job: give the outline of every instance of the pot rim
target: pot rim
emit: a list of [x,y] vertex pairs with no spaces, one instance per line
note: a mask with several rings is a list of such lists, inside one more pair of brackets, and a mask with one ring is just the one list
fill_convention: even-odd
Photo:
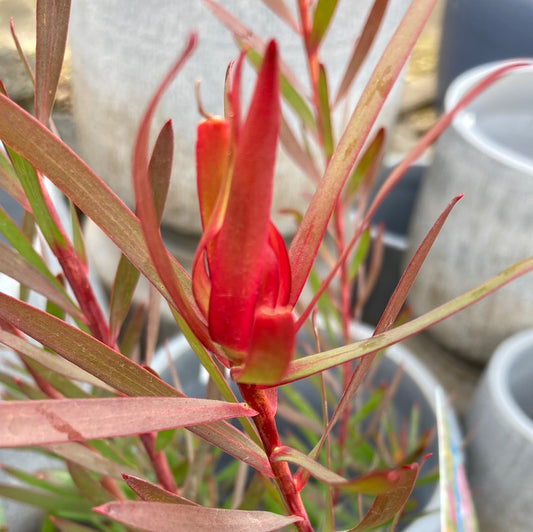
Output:
[[[510,148],[494,140],[488,135],[483,134],[476,126],[476,114],[475,110],[477,98],[483,98],[485,93],[478,96],[473,102],[457,113],[452,122],[452,127],[464,138],[487,156],[501,163],[533,176],[533,160]],[[446,92],[444,100],[444,110],[447,112],[451,110],[471,87],[491,72],[517,60],[506,60],[487,63],[470,69],[458,76],[450,85]],[[488,90],[490,96],[490,91],[497,91],[498,87],[502,88],[501,81],[505,79],[516,78],[524,75],[533,77],[533,64],[510,72],[495,82]]]
[[528,329],[512,336],[498,345],[490,361],[487,371],[487,382],[492,394],[496,407],[501,410],[504,420],[533,444],[533,420],[526,414],[513,395],[510,386],[509,374],[523,356],[532,356],[533,348],[533,329]]

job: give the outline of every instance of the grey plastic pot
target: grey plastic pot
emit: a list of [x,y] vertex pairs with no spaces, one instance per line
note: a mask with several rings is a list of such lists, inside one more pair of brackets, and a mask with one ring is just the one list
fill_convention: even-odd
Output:
[[[394,405],[397,410],[398,418],[407,418],[412,407],[416,404],[420,410],[419,430],[432,430],[436,425],[436,403],[435,394],[440,385],[430,372],[424,367],[408,349],[401,345],[395,345],[388,348],[377,369],[372,382],[377,383],[390,382],[400,366],[404,369],[394,401]],[[167,345],[159,349],[154,356],[151,366],[165,380],[172,381],[167,357],[170,355],[172,362],[178,370],[184,393],[193,396],[203,396],[207,379],[207,374],[192,352],[186,339],[180,335],[170,340]],[[400,530],[406,532],[440,532],[440,490],[437,484],[417,488],[413,495],[420,505],[416,512],[422,515]],[[432,455],[425,467],[431,467],[438,462],[438,446],[435,438],[430,444],[427,450]],[[353,325],[354,338],[367,338],[373,330],[366,326]],[[305,393],[307,383],[303,382],[299,392]],[[310,386],[309,392],[316,394],[316,390]],[[283,424],[279,430],[283,432]]]
[[469,478],[482,532],[523,532],[531,529],[533,502],[533,483],[531,477],[533,469],[533,328],[512,336],[497,347],[476,392],[466,417],[466,428],[470,441],[467,449]]

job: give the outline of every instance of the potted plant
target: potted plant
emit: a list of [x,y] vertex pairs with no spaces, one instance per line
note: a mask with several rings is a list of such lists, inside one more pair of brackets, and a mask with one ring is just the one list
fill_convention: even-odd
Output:
[[[338,142],[332,128],[325,71],[318,54],[332,14],[332,3],[298,4],[299,26],[310,66],[312,93],[309,104],[295,93],[283,71],[279,46],[273,40],[264,46],[251,38],[228,72],[225,88],[226,114],[218,118],[202,108],[196,143],[196,175],[203,232],[190,276],[164,247],[159,227],[169,180],[173,146],[171,122],[165,122],[152,146],[149,133],[157,103],[196,47],[197,36],[193,35],[149,102],[137,132],[132,167],[136,204],[134,213],[55,134],[50,116],[67,34],[70,2],[38,2],[35,77],[35,117],[22,110],[4,93],[0,94],[0,137],[7,151],[0,156],[2,185],[27,212],[20,227],[4,215],[1,225],[11,247],[2,246],[1,268],[22,285],[18,298],[0,293],[1,342],[19,356],[26,376],[6,379],[5,400],[0,403],[1,447],[35,446],[64,459],[67,470],[34,476],[12,472],[31,486],[18,497],[47,509],[47,525],[62,530],[121,530],[125,527],[162,532],[174,530],[274,530],[289,526],[303,531],[335,529],[344,500],[357,508],[351,531],[395,525],[404,513],[424,460],[408,454],[393,455],[390,465],[361,471],[345,468],[355,393],[379,351],[449,316],[533,268],[533,259],[528,259],[426,315],[393,328],[411,284],[436,235],[459,198],[453,198],[423,240],[370,338],[350,341],[350,284],[364,253],[368,225],[374,211],[404,170],[450,121],[454,112],[448,113],[394,171],[367,210],[359,198],[360,217],[350,238],[344,232],[345,200],[363,196],[383,142],[383,131],[369,138],[372,125],[430,11],[432,2],[414,0],[376,67]],[[305,212],[296,214],[298,228],[288,249],[270,218],[274,161],[280,134],[287,140],[281,117],[281,94],[308,123],[304,130],[318,140],[325,168]],[[134,287],[141,273],[168,304],[180,328],[209,376],[208,399],[190,398],[160,378],[148,367],[158,312],[147,312],[146,356],[136,362],[139,331],[145,319],[143,309],[129,313]],[[282,385],[315,378],[323,411],[320,434],[312,435],[304,448],[280,437],[277,424],[277,391]],[[92,219],[122,251],[108,307],[103,309],[90,280],[77,211]],[[72,235],[65,230],[43,182],[49,178],[71,203]],[[241,71],[247,55],[258,71],[249,106],[243,111],[240,97]],[[311,331],[313,354],[296,353],[297,333],[307,326]],[[218,500],[222,483],[229,478],[235,493],[246,491],[244,498]],[[463,104],[513,65],[502,68],[473,88],[459,105]],[[291,154],[303,165],[307,145],[290,135]],[[54,274],[38,250],[41,245],[57,259],[61,273]],[[296,426],[301,432],[310,428],[304,403],[299,403]],[[372,34],[370,21],[367,36],[355,48],[353,57],[357,64]],[[336,395],[326,392],[332,371],[340,373]],[[26,301],[28,289],[44,296],[43,306]],[[221,452],[233,457],[228,468],[216,469]],[[319,250],[329,273],[320,280],[321,268],[314,265]],[[313,516],[317,495],[326,511]],[[229,383],[235,382],[243,401],[237,401]],[[218,11],[232,29],[236,21]],[[310,295],[300,296],[309,278]],[[312,331],[324,328],[325,339]],[[223,507],[238,499],[237,508]],[[248,482],[245,465],[253,472]],[[354,71],[350,62],[348,82]]]

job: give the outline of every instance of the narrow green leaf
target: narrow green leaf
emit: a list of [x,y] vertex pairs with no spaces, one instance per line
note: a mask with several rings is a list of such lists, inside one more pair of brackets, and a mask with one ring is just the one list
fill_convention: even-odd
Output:
[[84,243],[83,234],[81,226],[79,217],[75,207],[73,203],[69,199],[69,207],[71,224],[72,234],[72,242],[74,250],[84,266],[87,268],[88,266],[88,262]]
[[177,522],[181,532],[196,532],[200,530],[212,530],[215,523],[217,532],[265,532],[277,530],[296,522],[301,518],[293,516],[284,516],[261,511],[228,510],[222,509],[154,502],[134,501],[110,502],[94,509],[94,511],[129,526],[136,527],[148,532],[175,532]]
[[351,479],[346,479],[316,461],[309,456],[293,448],[283,446],[277,448],[272,455],[273,461],[286,461],[304,468],[316,478],[327,484],[338,488],[344,491],[375,495],[390,492],[398,488],[402,473],[397,470],[372,471],[367,474]]
[[113,499],[102,487],[98,479],[93,476],[90,472],[83,467],[75,463],[67,462],[67,469],[74,484],[84,499],[94,505],[103,504]]
[[378,351],[405,339],[439,322],[482,299],[511,281],[533,270],[533,256],[511,266],[482,284],[427,313],[400,326],[365,340],[295,360],[291,363],[283,380],[278,385],[286,384],[309,376],[344,363]]
[[331,121],[331,117],[329,99],[329,91],[328,89],[326,72],[324,66],[320,63],[319,73],[318,90],[320,121],[322,132],[323,147],[326,158],[328,161],[334,151],[334,142]]
[[193,502],[177,494],[168,491],[156,485],[137,477],[129,475],[123,475],[124,480],[128,485],[142,500],[147,501],[164,503],[181,504],[200,506]]
[[1,469],[10,476],[16,479],[25,485],[44,490],[60,495],[71,495],[71,490],[64,487],[55,482],[52,481],[40,472],[36,472],[30,473],[26,471],[5,465],[1,465]]
[[0,496],[35,506],[48,511],[57,512],[66,512],[70,515],[80,515],[85,516],[91,512],[91,507],[89,503],[79,497],[73,496],[59,495],[24,487],[0,484]]
[[0,205],[0,230],[6,239],[11,245],[26,260],[38,270],[53,284],[60,290],[64,288],[61,285],[49,270],[41,257],[37,254],[30,241],[21,230],[8,215],[4,209]]
[[[314,116],[310,108],[307,104],[299,91],[283,73],[282,70],[280,77],[280,90],[284,100],[292,109],[305,127],[316,134],[316,124]],[[253,67],[257,70],[261,64],[262,56],[256,49],[249,48],[247,52],[247,57]]]
[[161,431],[157,433],[156,438],[154,445],[154,451],[159,452],[165,450],[172,442],[174,438],[176,430],[172,429],[168,429],[170,430]]
[[310,45],[312,49],[317,49],[325,35],[332,19],[335,10],[337,5],[337,0],[318,0],[315,8],[310,38]]
[[48,244],[53,248],[57,246],[64,248],[66,244],[65,238],[52,217],[43,195],[42,184],[33,167],[27,160],[13,150],[8,148],[8,152],[12,161],[18,177],[23,187],[26,196],[29,202],[34,216]]
[[358,190],[366,175],[374,169],[379,163],[383,152],[385,137],[385,130],[380,128],[357,163],[346,184],[343,193],[343,204],[348,204],[353,200]]
[[136,470],[130,467],[112,460],[103,456],[87,445],[73,442],[67,443],[43,445],[42,448],[66,460],[76,463],[85,468],[102,475],[106,475],[116,479],[123,479],[122,474],[134,475],[139,473]]
[[122,329],[120,343],[120,352],[129,358],[134,358],[140,355],[138,351],[140,344],[140,340],[143,334],[145,326],[145,308],[143,304],[136,306],[124,327]]
[[357,245],[353,256],[350,262],[348,272],[348,277],[351,282],[357,275],[359,269],[365,260],[368,254],[370,247],[371,240],[370,227],[364,231]]
[[59,80],[66,44],[70,7],[70,0],[37,0],[36,62],[35,67],[35,111],[37,119],[45,125],[48,121],[52,109]]

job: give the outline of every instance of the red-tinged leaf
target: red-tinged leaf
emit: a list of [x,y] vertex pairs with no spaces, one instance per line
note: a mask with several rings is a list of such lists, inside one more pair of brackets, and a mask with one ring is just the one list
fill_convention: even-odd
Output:
[[[212,0],[203,0],[204,3],[224,26],[233,33],[234,37],[243,49],[247,48],[261,58],[264,54],[266,49],[266,45],[252,29],[243,24],[240,20],[223,7]],[[300,98],[302,104],[305,105],[304,101],[299,95],[306,93],[306,89],[293,74],[291,69],[280,59],[279,64],[281,74],[287,81],[287,85],[292,87],[293,96]],[[309,112],[309,118],[313,114]],[[250,52],[247,56],[250,57]]]
[[434,4],[435,0],[413,0],[402,22],[389,43],[370,79],[355,110],[352,115],[312,199],[292,242],[289,252],[293,278],[290,302],[295,304],[303,288],[321,242],[332,212],[342,188],[365,142],[390,90],[399,75]]
[[335,99],[335,105],[345,96],[349,89],[367,55],[382,22],[389,0],[375,0],[364,24],[362,32],[356,42]]
[[402,511],[412,491],[417,478],[420,467],[417,463],[397,470],[399,476],[397,489],[376,496],[370,508],[359,524],[347,532],[360,532],[372,529],[376,527],[384,524],[392,519]]
[[183,497],[175,493],[170,492],[164,489],[159,486],[138,477],[129,475],[123,475],[123,479],[127,484],[142,500],[147,501],[164,503],[183,504],[195,506],[199,506],[198,504]]
[[[373,336],[386,331],[392,327],[400,312],[410,289],[426,257],[452,209],[462,196],[456,196],[446,207],[432,227],[418,248],[397,285],[375,329]],[[370,368],[374,359],[373,355],[364,358],[353,373],[348,384],[344,389],[343,393],[328,424],[328,430],[337,422],[345,408],[351,403],[353,397]]]
[[44,450],[64,459],[77,464],[89,470],[102,475],[106,475],[116,479],[122,479],[124,474],[133,475],[139,473],[130,466],[115,462],[99,454],[92,448],[80,443],[71,442],[71,443],[50,444],[41,446]]
[[435,241],[452,209],[463,196],[462,194],[450,201],[431,228],[417,249],[396,287],[376,327],[374,335],[384,332],[392,327],[401,310],[402,307],[423,263]]
[[83,316],[80,311],[66,295],[64,290],[58,289],[57,283],[53,282],[39,270],[27,261],[10,247],[0,242],[0,271],[25,286],[44,296],[48,300],[54,303],[58,307],[76,319],[84,321]]
[[0,318],[13,325],[61,356],[75,364],[117,390],[131,396],[172,396],[177,395],[177,391],[156,377],[150,372],[137,365],[116,351],[76,328],[50,315],[16,299],[0,292]]
[[275,159],[279,129],[280,113],[278,56],[276,44],[272,41],[268,46],[259,74],[245,122],[242,127],[236,151],[230,193],[222,227],[218,235],[211,268],[211,293],[209,307],[209,327],[213,340],[237,351],[244,351],[250,343],[255,305],[262,268],[263,256],[267,243],[269,229]]
[[183,286],[177,277],[176,270],[162,239],[150,182],[148,157],[150,129],[152,119],[159,101],[170,84],[194,50],[196,45],[196,35],[192,34],[189,38],[182,53],[166,75],[152,97],[142,118],[135,142],[133,153],[132,171],[136,202],[136,209],[149,253],[158,275],[166,289],[174,305],[184,317],[197,336],[207,345],[213,345],[201,316],[195,305],[191,305]]
[[59,80],[65,50],[70,10],[70,0],[37,0],[36,62],[35,67],[35,113],[38,120],[44,124],[48,122],[51,112]]
[[265,532],[277,530],[296,522],[301,518],[293,516],[283,516],[268,512],[256,511],[230,510],[154,502],[134,501],[110,502],[93,510],[123,524],[137,528],[146,532],[175,532],[178,523],[180,532],[211,532],[215,530],[219,532]]
[[[4,294],[0,294],[0,318],[12,324],[61,356],[85,370],[122,393],[133,396],[183,396],[178,391],[158,378],[151,372],[141,367],[99,341],[62,321]],[[267,476],[272,476],[272,472],[264,451],[248,437],[227,422],[215,422],[205,426],[191,427],[189,430],[238,459],[242,460]]]
[[282,20],[296,33],[300,32],[299,28],[298,23],[294,17],[290,9],[287,5],[284,0],[262,0],[265,5],[266,5]]
[[314,477],[327,484],[348,492],[353,492],[374,495],[389,492],[398,488],[398,485],[402,478],[401,471],[397,470],[388,470],[372,471],[367,474],[351,479],[346,479],[319,463],[309,456],[293,448],[282,446],[276,449],[270,458],[276,461],[285,461],[299,466],[306,470]]
[[378,192],[359,227],[331,270],[298,320],[298,328],[302,324],[314,307],[316,302],[329,285],[340,266],[344,262],[372,218],[379,206],[387,195],[403,176],[408,168],[421,156],[426,148],[431,145],[451,122],[456,114],[473,100],[482,91],[500,77],[509,71],[517,68],[531,66],[531,61],[520,60],[507,63],[493,71],[471,88],[452,110],[442,116],[434,125],[416,144],[393,170]]
[[169,190],[172,168],[174,143],[174,138],[171,121],[169,119],[164,125],[160,132],[153,149],[149,164],[148,171],[154,204],[156,216],[160,223]]
[[262,307],[257,310],[254,322],[251,346],[243,368],[235,368],[232,372],[232,377],[240,383],[267,384],[276,384],[283,376],[292,358],[294,352],[296,332],[291,308],[281,308],[271,309],[267,307]]
[[331,21],[337,5],[337,0],[318,0],[315,8],[312,27],[310,37],[310,46],[312,50],[316,50],[322,41],[326,33]]
[[62,375],[72,380],[88,383],[92,385],[110,392],[115,390],[92,375],[70,362],[19,337],[4,330],[0,330],[0,343],[29,358],[37,362],[53,372],[57,374]]
[[[170,296],[160,279],[150,257],[138,220],[124,204],[87,166],[72,150],[31,116],[6,97],[0,94],[0,139],[26,158],[29,162],[43,173],[89,217],[94,221],[144,275],[152,282],[167,300],[172,301]],[[185,299],[190,305],[194,305],[189,275],[173,260],[174,271]],[[191,323],[197,326],[197,333],[202,327],[202,323],[193,317]]]
[[0,447],[11,447],[91,440],[131,435],[196,425],[241,416],[251,416],[256,413],[244,405],[211,400],[174,397],[114,397],[110,398],[75,399],[32,401],[11,401],[0,403],[0,430],[3,436],[0,442]]
[[82,525],[75,522],[64,519],[58,518],[54,516],[49,516],[50,521],[52,522],[55,528],[59,532],[94,532],[94,528],[89,526]]
[[225,95],[226,93],[224,115],[227,121],[231,123],[231,135],[232,143],[236,144],[239,138],[242,121],[242,109],[241,86],[243,64],[247,53],[243,50],[236,61],[232,61],[228,67],[226,74],[225,87]]
[[482,299],[513,280],[533,270],[533,256],[513,265],[474,288],[417,318],[393,329],[362,341],[298,359],[292,362],[282,380],[278,385],[286,384],[301,379],[383,349],[410,337],[430,327]]
[[280,128],[280,141],[285,151],[304,173],[313,181],[318,182],[320,178],[320,174],[314,164],[314,161],[309,156],[309,154],[296,138],[286,120],[282,116]]
[[[12,38],[19,56],[33,85],[35,84],[34,74],[31,66],[30,65],[26,55],[23,50],[22,46],[18,37],[15,30],[13,18],[10,18],[10,30]],[[0,85],[2,85],[1,80]],[[5,95],[5,89],[4,92]]]

